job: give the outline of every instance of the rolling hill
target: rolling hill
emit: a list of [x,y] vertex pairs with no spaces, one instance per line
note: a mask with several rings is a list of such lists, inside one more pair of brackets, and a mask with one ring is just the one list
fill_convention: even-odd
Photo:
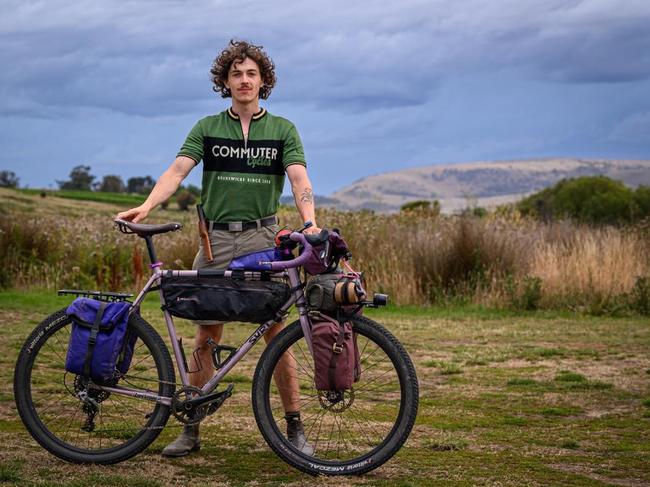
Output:
[[596,175],[603,175],[622,181],[629,186],[650,185],[650,160],[613,160],[593,159],[549,158],[539,159],[433,165],[379,174],[360,179],[328,196],[317,198],[317,204],[352,210],[365,208],[383,212],[397,211],[403,203],[415,200],[439,200],[444,212],[453,212],[469,206],[493,207],[497,205],[515,201],[529,194],[554,184],[562,179]]

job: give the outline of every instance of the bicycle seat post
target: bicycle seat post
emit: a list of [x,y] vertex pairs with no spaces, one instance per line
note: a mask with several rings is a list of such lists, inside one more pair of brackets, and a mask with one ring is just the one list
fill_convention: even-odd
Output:
[[151,263],[152,268],[158,264],[160,264],[157,259],[151,235],[143,235],[145,236],[140,236],[145,240]]

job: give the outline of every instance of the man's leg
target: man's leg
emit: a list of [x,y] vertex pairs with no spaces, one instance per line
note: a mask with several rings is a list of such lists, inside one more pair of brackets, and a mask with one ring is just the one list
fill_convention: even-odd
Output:
[[[297,412],[300,410],[299,397],[299,387],[296,369],[297,366],[293,357],[289,354],[285,353],[278,363],[274,372],[274,379],[279,391],[282,402],[285,412]],[[267,345],[271,342],[284,327],[284,323],[275,323],[267,332],[264,336]]]
[[[300,416],[300,403],[299,386],[297,374],[297,365],[293,356],[286,352],[279,361],[274,372],[274,380],[278,388],[285,413],[285,418],[287,422],[287,435],[290,442],[305,454],[312,455],[314,451],[312,446],[307,442]],[[284,323],[277,323],[268,330],[264,337],[267,344],[274,339],[277,335],[284,328]]]
[[[195,353],[192,354],[189,366],[191,371],[197,371],[189,374],[189,381],[191,385],[199,388],[206,384],[212,377],[214,373],[212,366],[211,349],[207,342],[210,338],[216,343],[220,342],[223,331],[223,323],[209,325],[197,325],[196,335],[194,345],[198,359],[198,363],[195,357]],[[199,424],[189,426],[184,426],[182,433],[161,452],[165,456],[170,456],[174,457],[183,456],[200,449]]]

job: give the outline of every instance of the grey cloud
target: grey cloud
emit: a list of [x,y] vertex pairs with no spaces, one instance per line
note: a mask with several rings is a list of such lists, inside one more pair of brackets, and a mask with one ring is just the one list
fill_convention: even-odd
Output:
[[589,2],[550,0],[545,2],[512,0],[493,2],[404,1],[392,4],[334,1],[326,4],[311,2],[266,4],[262,12],[257,2],[155,1],[137,0],[118,2],[51,0],[47,2],[10,2],[0,23],[0,63],[8,68],[0,73],[0,100],[5,114],[20,111],[60,112],[76,106],[93,107],[144,116],[194,112],[211,97],[208,71],[211,60],[230,37],[243,37],[264,44],[277,62],[280,82],[275,95],[279,100],[328,107],[336,103],[342,110],[363,111],[389,107],[402,107],[424,104],[441,82],[450,77],[498,69],[517,69],[534,78],[570,83],[627,81],[650,78],[650,34],[647,27],[650,16],[650,5],[644,1],[631,1],[622,6],[613,1],[595,0]]

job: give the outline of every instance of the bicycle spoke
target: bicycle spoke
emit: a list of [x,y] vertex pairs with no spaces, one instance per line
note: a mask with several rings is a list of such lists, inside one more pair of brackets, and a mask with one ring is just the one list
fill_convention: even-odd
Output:
[[364,391],[367,387],[370,384],[374,382],[383,376],[392,372],[394,372],[392,370],[388,370],[371,380],[367,382],[365,382],[363,386],[355,389],[355,393],[357,392]]
[[[361,364],[361,379],[348,391],[315,391],[314,386],[314,364],[304,337],[287,344],[277,355],[289,354],[295,363],[289,370],[291,379],[298,381],[301,390],[295,402],[302,414],[302,421],[305,436],[313,449],[313,460],[338,463],[357,459],[382,446],[392,433],[395,422],[399,420],[402,404],[400,374],[395,361],[384,347],[383,342],[377,341],[363,329],[355,329]],[[270,388],[270,412],[279,429],[283,427],[283,405],[277,387]],[[274,370],[269,377],[276,375]],[[275,367],[279,366],[276,358]]]

